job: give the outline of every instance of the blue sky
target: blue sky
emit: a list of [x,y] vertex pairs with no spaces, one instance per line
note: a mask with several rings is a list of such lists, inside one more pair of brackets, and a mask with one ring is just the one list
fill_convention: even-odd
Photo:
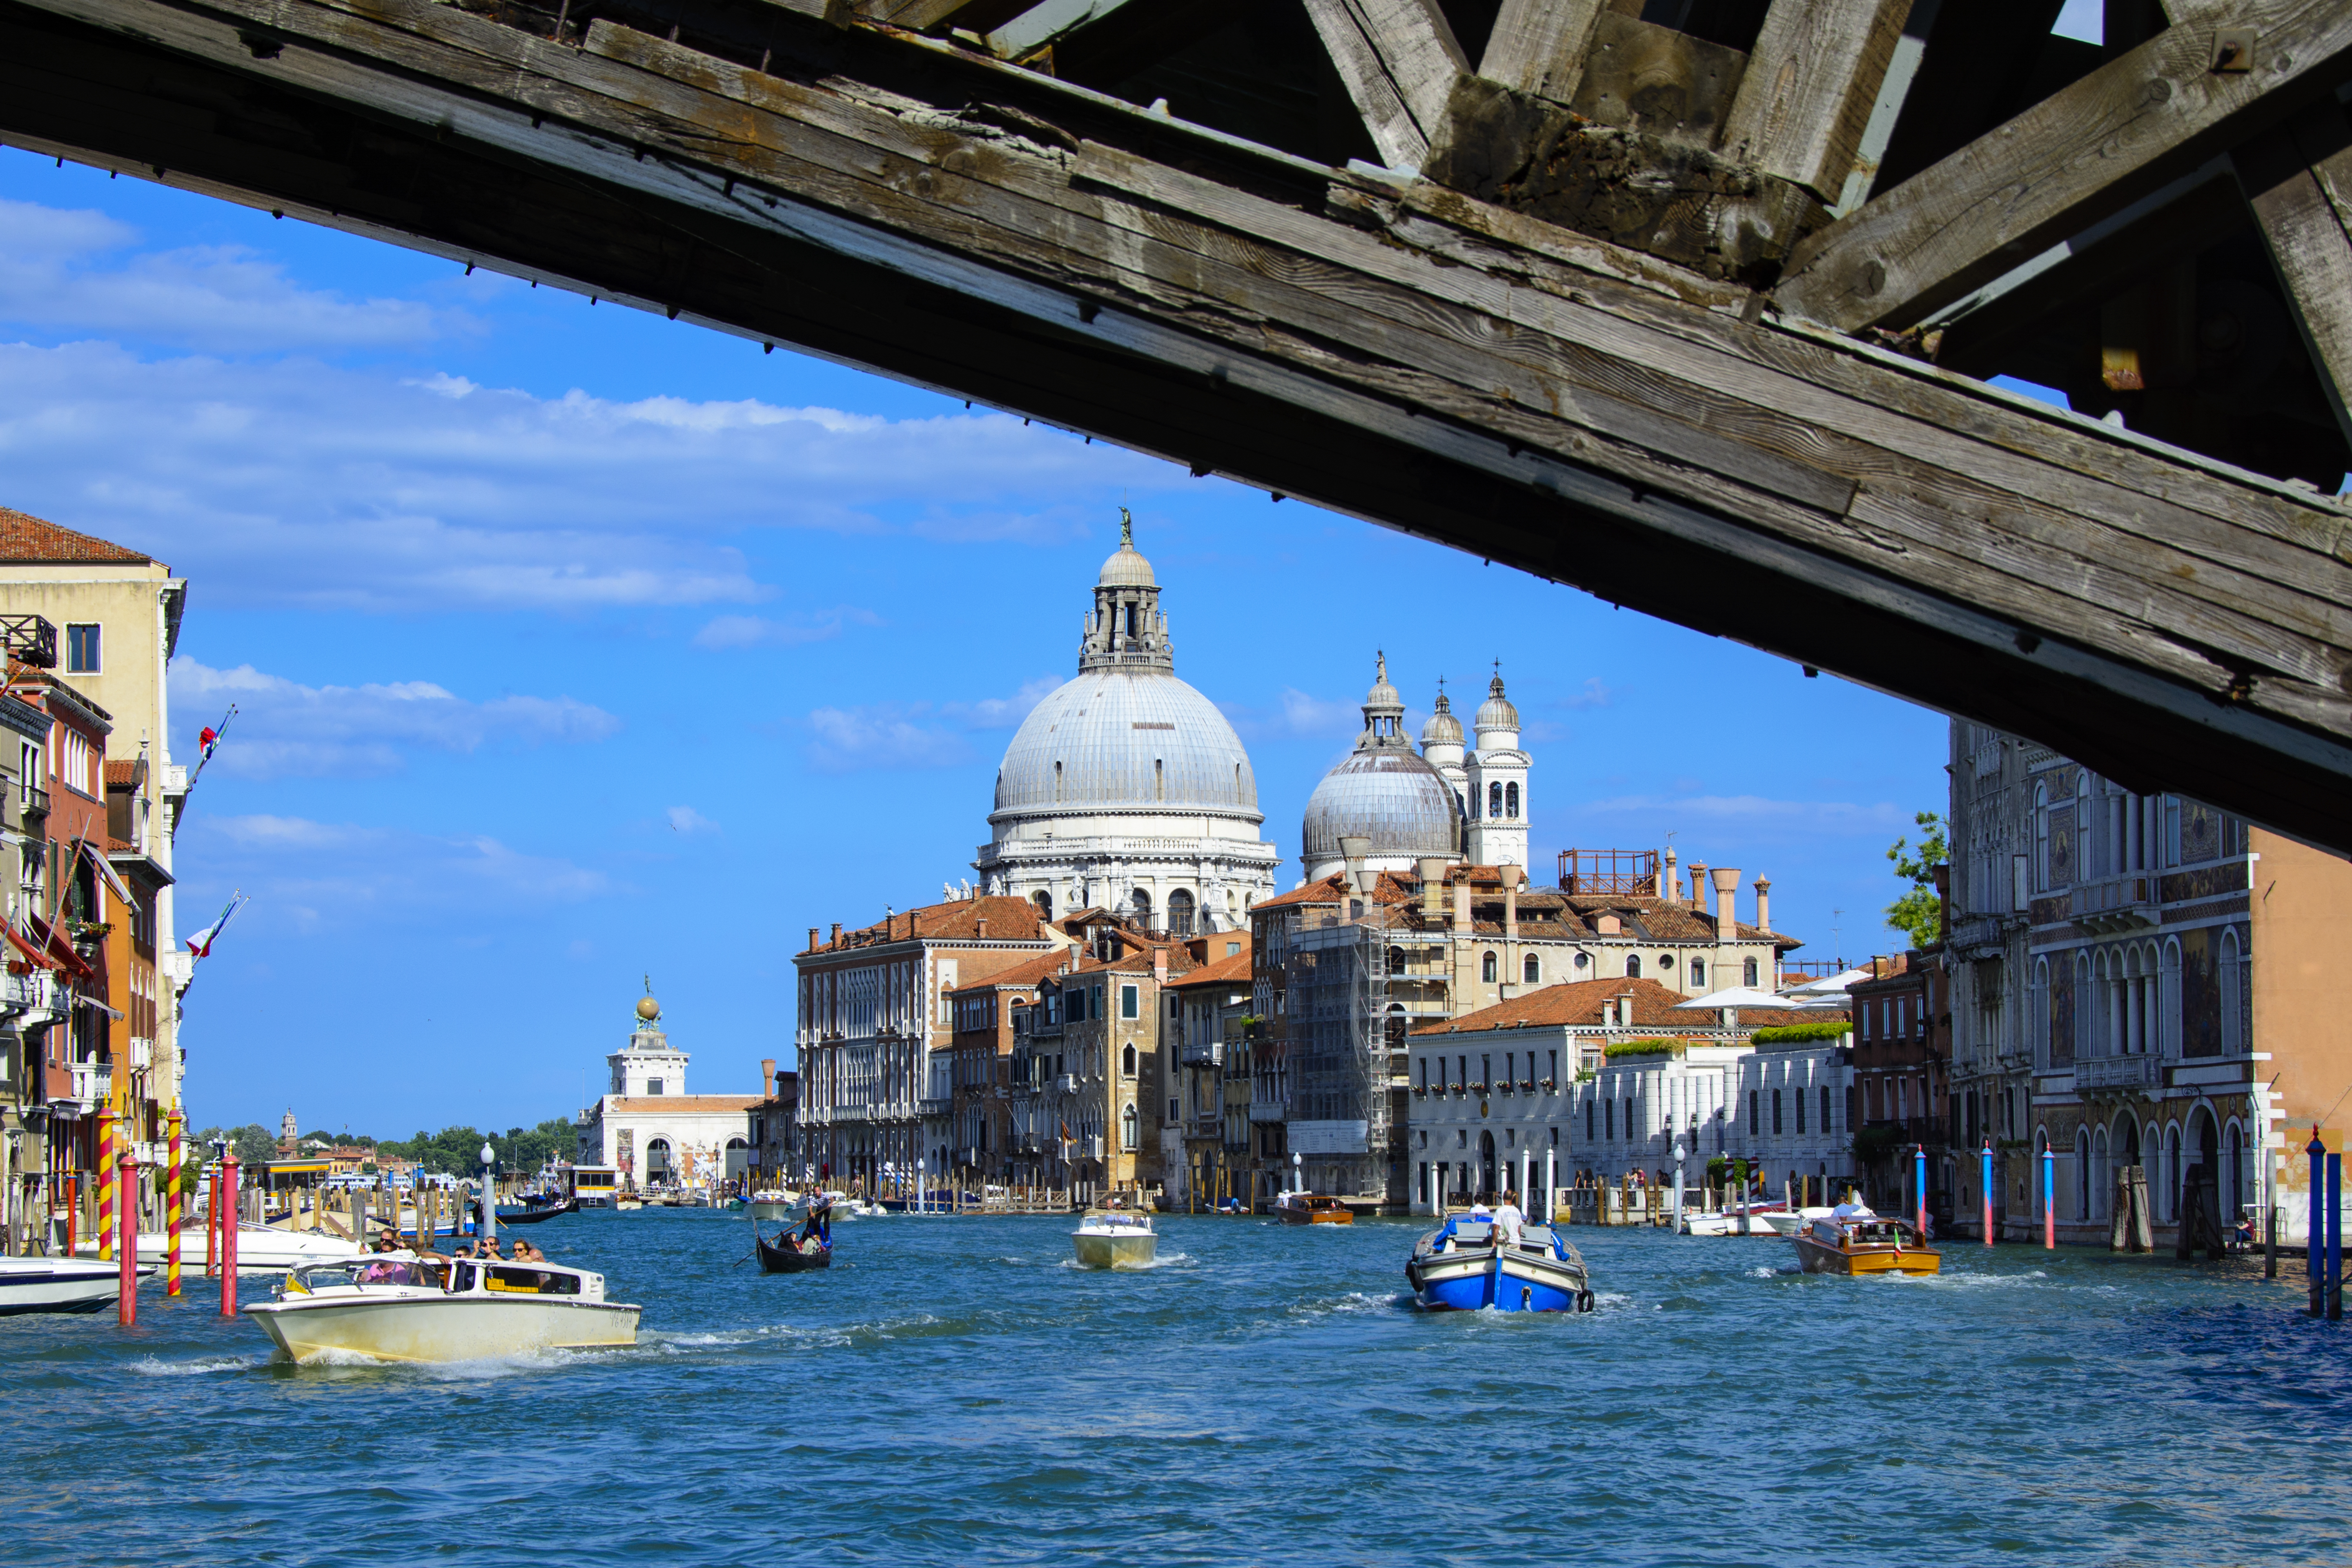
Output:
[[790,1058],[793,953],[808,928],[934,900],[983,840],[994,763],[1027,706],[1074,670],[1080,613],[1125,500],[1164,587],[1181,674],[1227,710],[1253,751],[1270,837],[1297,866],[1298,815],[1318,777],[1351,742],[1377,646],[1421,719],[1441,674],[1473,702],[1497,657],[1528,723],[1536,867],[1565,847],[1657,847],[1773,879],[1775,923],[1809,940],[1803,957],[1889,950],[1887,843],[1944,798],[1945,723],[1936,714],[1458,553],[856,372],[232,206],[5,150],[0,169],[0,502],[158,554],[192,583],[173,680],[176,754],[234,701],[241,717],[194,795],[178,844],[184,931],[240,888],[254,899],[191,989],[183,1033],[195,1122],[269,1121],[290,1103],[304,1124],[393,1135],[457,1122],[505,1126],[572,1111],[593,1090],[648,973],[699,1090],[754,1089],[760,1057]]

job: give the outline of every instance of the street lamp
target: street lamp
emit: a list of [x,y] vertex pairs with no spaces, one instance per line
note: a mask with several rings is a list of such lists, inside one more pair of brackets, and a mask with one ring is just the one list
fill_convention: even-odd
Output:
[[1292,1156],[1294,1170],[1293,1192],[1303,1192],[1303,1155],[1297,1152],[1294,1152]]
[[478,1235],[486,1242],[496,1242],[496,1227],[492,1172],[495,1152],[490,1142],[486,1139],[479,1156],[483,1169],[481,1194],[480,1221],[478,1226]]

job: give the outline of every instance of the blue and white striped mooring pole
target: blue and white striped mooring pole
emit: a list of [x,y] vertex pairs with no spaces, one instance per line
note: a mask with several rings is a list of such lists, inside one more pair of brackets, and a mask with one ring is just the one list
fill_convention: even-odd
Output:
[[1927,1237],[1927,1157],[1924,1143],[1915,1146],[1915,1189],[1916,1229],[1923,1246]]
[[2326,1279],[2327,1319],[2339,1321],[2343,1316],[2343,1259],[2341,1228],[2341,1153],[2331,1152],[2326,1155]]

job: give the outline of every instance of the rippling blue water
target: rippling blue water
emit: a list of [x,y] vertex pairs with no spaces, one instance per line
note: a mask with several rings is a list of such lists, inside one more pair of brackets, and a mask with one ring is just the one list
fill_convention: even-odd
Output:
[[748,1222],[721,1213],[649,1211],[565,1217],[534,1233],[559,1259],[596,1268],[646,1312],[639,1348],[427,1369],[273,1364],[258,1329],[221,1320],[203,1281],[176,1307],[149,1290],[135,1331],[106,1317],[0,1319],[6,1443],[0,1489],[11,1561],[128,1563],[449,1560],[512,1563],[1464,1563],[1567,1560],[1639,1563],[1976,1563],[2036,1553],[2100,1563],[2347,1561],[2347,1329],[2300,1317],[2300,1259],[2271,1285],[2252,1267],[1955,1247],[1939,1279],[1858,1281],[1797,1275],[1787,1242],[1578,1229],[1601,1301],[1590,1317],[1421,1314],[1401,1279],[1414,1228],[1400,1221],[1298,1230],[1246,1219],[1166,1218],[1156,1270],[1109,1276],[1068,1268],[1067,1219],[890,1218],[842,1225],[830,1273],[767,1278],[747,1262]]

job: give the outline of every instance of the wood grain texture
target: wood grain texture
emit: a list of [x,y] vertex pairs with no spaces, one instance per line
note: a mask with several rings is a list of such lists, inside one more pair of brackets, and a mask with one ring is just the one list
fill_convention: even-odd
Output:
[[2254,138],[2232,155],[2242,187],[2340,427],[2352,440],[2352,407],[2347,407],[2347,389],[2352,388],[2352,237],[2339,197],[2352,185],[2352,124],[2332,95],[2285,124]]
[[[2179,788],[2326,842],[2351,844],[2352,512],[1860,345],[1738,317],[1739,291],[1675,280],[1602,246],[1428,184],[1254,156],[1097,96],[900,34],[834,30],[790,15],[770,70],[598,19],[577,48],[422,0],[0,0],[0,133],[179,183],[877,368],[1453,544],[2057,744],[2118,776]],[[240,38],[259,26],[284,47],[261,61]]]
[[1476,74],[1525,92],[1566,102],[1573,97],[1583,70],[1586,49],[1607,0],[1503,0]]
[[1468,62],[1435,0],[1305,0],[1309,16],[1384,162],[1392,167],[1418,169],[1424,163],[1455,79],[1469,71]]
[[1912,0],[1773,0],[1723,130],[1722,145],[1727,155],[1806,188],[1825,203],[1837,200],[1853,163]]
[[1846,331],[1871,324],[1906,326],[2072,232],[2106,216],[2212,154],[2281,120],[2322,83],[2332,86],[2352,64],[2352,7],[2336,0],[2248,0],[2234,15],[2261,35],[2253,70],[2236,75],[2210,71],[2210,28],[2177,26],[2059,91],[1985,137],[1800,244],[1773,298],[1781,310]]

